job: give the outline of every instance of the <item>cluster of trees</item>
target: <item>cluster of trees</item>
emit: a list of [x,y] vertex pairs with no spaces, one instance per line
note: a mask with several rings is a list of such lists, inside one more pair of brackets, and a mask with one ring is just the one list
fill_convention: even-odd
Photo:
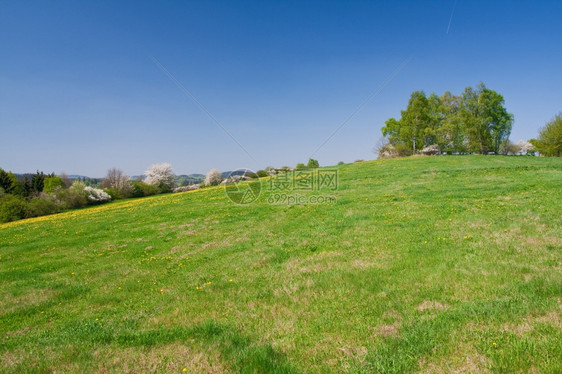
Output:
[[24,218],[40,216],[55,213],[62,210],[79,208],[87,205],[103,203],[108,201],[112,198],[103,190],[89,186],[80,180],[71,181],[66,175],[56,176],[54,173],[47,175],[40,171],[30,177],[26,175],[19,178],[12,172],[7,172],[0,168],[0,222],[7,222]]
[[5,171],[0,168],[0,222],[7,222],[25,218],[40,216],[56,213],[64,210],[80,208],[89,205],[105,203],[115,199],[147,196],[172,191],[175,181],[171,166],[167,164],[155,164],[148,168],[145,180],[131,181],[129,176],[125,175],[121,170],[114,168],[109,170],[106,176],[99,184],[92,186],[79,179],[72,180],[64,174],[58,176],[53,173],[47,175],[39,171],[30,177],[26,175],[18,178],[14,173]]
[[379,146],[377,150],[382,157],[405,156],[421,152],[428,153],[477,153],[484,154],[493,153],[498,154],[506,151],[513,122],[513,115],[505,109],[503,96],[480,83],[476,88],[467,87],[461,95],[454,95],[447,91],[441,97],[433,93],[428,96],[422,91],[416,91],[412,93],[406,109],[401,111],[401,119],[389,118],[381,130],[387,142]]
[[303,163],[299,163],[296,165],[296,169],[299,170],[308,169],[317,168],[320,166],[318,160],[317,160],[310,158],[309,158],[308,162],[306,165]]

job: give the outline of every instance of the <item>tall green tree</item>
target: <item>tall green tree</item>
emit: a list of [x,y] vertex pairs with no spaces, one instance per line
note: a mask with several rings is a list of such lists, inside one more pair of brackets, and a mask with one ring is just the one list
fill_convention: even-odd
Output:
[[462,128],[462,123],[460,119],[459,112],[461,97],[454,95],[451,92],[447,91],[440,97],[439,105],[440,123],[437,132],[437,143],[441,151],[450,153],[455,152],[466,152],[464,142],[466,138]]
[[402,110],[400,120],[391,118],[385,122],[385,126],[382,129],[383,135],[388,138],[390,142],[393,146],[402,145],[409,149],[414,153],[418,150],[422,149],[427,140],[431,139],[435,136],[432,130],[432,118],[430,114],[430,108],[428,99],[423,91],[416,91],[411,94],[406,110]]
[[508,113],[504,105],[504,101],[503,96],[496,92],[487,88],[483,83],[480,83],[477,88],[467,87],[462,95],[459,113],[467,137],[469,151],[485,154],[489,152],[499,153],[502,143],[508,139],[511,132],[513,120],[513,115]]
[[12,180],[7,172],[0,168],[0,188],[1,188],[7,193],[11,193],[12,187]]
[[37,171],[31,178],[31,191],[35,193],[39,193],[43,191],[44,185],[45,176],[43,172],[41,172]]

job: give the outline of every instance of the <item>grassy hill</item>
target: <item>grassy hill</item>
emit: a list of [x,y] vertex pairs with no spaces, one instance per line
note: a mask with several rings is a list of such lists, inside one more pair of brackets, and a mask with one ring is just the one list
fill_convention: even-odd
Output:
[[451,156],[384,160],[338,166],[339,180],[335,204],[268,205],[270,191],[264,190],[256,203],[235,206],[220,188],[115,202],[102,206],[0,225],[0,372],[45,371],[70,372],[382,372],[519,371],[562,372],[562,336],[562,160],[528,157]]

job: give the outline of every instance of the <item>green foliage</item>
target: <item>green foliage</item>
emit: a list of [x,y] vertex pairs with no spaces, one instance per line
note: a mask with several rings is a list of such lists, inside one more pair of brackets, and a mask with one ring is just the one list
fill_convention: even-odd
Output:
[[159,193],[159,189],[157,187],[150,184],[145,183],[141,181],[136,181],[131,183],[132,189],[132,196],[135,197],[141,197],[155,195]]
[[540,138],[531,140],[531,142],[543,156],[554,156],[558,157],[562,156],[562,112],[559,113],[540,130],[539,137]]
[[504,106],[504,101],[503,96],[492,90],[489,89],[482,83],[475,89],[467,87],[463,93],[460,105],[459,115],[464,127],[468,142],[468,147],[469,151],[485,154],[489,152],[499,153],[502,145],[503,141],[508,139],[511,132],[513,120],[513,115],[507,112]]
[[26,217],[35,217],[47,215],[56,213],[60,211],[60,207],[52,200],[47,198],[39,197],[34,197],[28,204]]
[[296,166],[296,170],[299,170],[306,169],[306,165],[303,163],[298,163]]
[[44,188],[44,184],[45,176],[43,172],[41,172],[37,171],[32,177],[30,182],[31,186],[31,192],[38,194],[38,193],[42,192]]
[[261,178],[269,176],[269,173],[267,171],[263,170],[258,170],[256,173],[258,176],[259,177]]
[[310,158],[308,161],[307,166],[305,167],[310,168],[318,168],[320,166],[318,160],[317,160]]
[[112,200],[122,199],[123,198],[120,193],[119,189],[115,187],[108,187],[110,188],[105,188],[102,190],[111,196]]
[[75,181],[70,188],[66,189],[55,189],[54,194],[55,198],[59,203],[62,209],[75,209],[83,207],[88,204],[87,195],[84,189],[85,185],[83,182]]
[[12,185],[13,181],[8,172],[4,171],[1,167],[0,170],[0,188],[2,188],[6,193],[10,193],[12,189]]
[[427,97],[423,91],[416,91],[411,94],[406,110],[401,111],[401,118],[397,120],[393,118],[387,120],[381,130],[384,136],[388,138],[391,145],[400,150],[401,155],[406,155],[404,148],[410,149],[413,154],[424,148],[436,144],[441,152],[477,152],[485,154],[489,152],[499,153],[505,141],[509,138],[513,121],[513,115],[507,112],[504,106],[504,98],[499,94],[481,84],[477,88],[467,87],[461,96],[456,96],[447,91],[443,96],[439,97],[434,93]]
[[65,188],[65,183],[61,177],[57,176],[47,176],[44,180],[44,185],[43,192],[48,193],[52,193],[57,188]]
[[28,211],[27,202],[22,198],[18,196],[8,194],[0,199],[0,222],[9,222],[21,219],[25,217]]

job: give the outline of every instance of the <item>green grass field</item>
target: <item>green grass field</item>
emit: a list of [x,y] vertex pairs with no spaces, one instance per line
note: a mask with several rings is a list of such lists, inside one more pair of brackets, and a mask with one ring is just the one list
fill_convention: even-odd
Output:
[[0,225],[0,372],[281,372],[530,372],[562,372],[562,159],[529,157],[451,156],[372,161],[338,166],[339,182],[335,204],[311,205],[270,205],[267,190],[251,205],[235,205],[228,200],[222,188],[120,201],[92,208]]

